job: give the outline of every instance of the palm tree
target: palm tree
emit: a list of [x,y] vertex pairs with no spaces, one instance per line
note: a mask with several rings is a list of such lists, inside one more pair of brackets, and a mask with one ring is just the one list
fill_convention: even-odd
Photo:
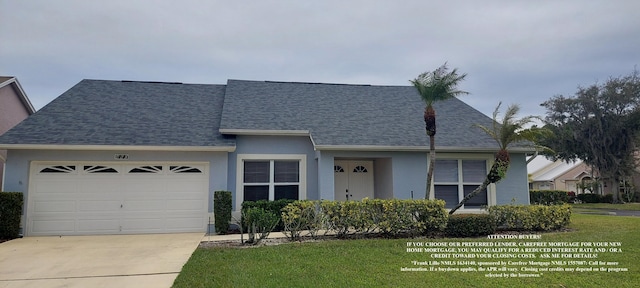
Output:
[[432,104],[437,101],[445,100],[469,93],[465,91],[457,90],[457,87],[460,81],[464,80],[467,74],[458,75],[456,68],[449,72],[446,62],[442,66],[431,72],[425,72],[421,74],[416,78],[410,81],[417,90],[422,100],[426,103],[426,107],[424,111],[424,117],[426,133],[429,137],[429,143],[430,151],[427,176],[426,185],[426,190],[425,199],[429,198],[435,163],[435,147],[436,121],[436,115]]
[[536,127],[524,128],[540,117],[535,116],[527,116],[516,120],[516,115],[521,108],[517,105],[511,105],[506,109],[505,114],[500,125],[497,120],[501,104],[500,102],[493,113],[493,123],[491,128],[478,124],[475,125],[496,141],[500,150],[496,153],[494,162],[484,182],[477,188],[465,197],[448,214],[452,214],[466,203],[470,199],[482,191],[486,189],[489,184],[497,182],[504,178],[510,164],[510,156],[508,150],[509,146],[516,143],[523,143],[528,146],[532,146],[538,149],[548,150],[552,152],[550,148],[536,144],[540,138],[548,134],[550,130]]

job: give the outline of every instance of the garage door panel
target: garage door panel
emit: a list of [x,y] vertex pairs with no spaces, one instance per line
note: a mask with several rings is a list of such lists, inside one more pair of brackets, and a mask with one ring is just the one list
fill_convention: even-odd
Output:
[[118,211],[121,207],[121,201],[111,200],[101,200],[98,199],[94,200],[82,200],[78,201],[78,212],[86,212],[107,211]]
[[33,185],[32,190],[37,193],[47,194],[64,193],[75,193],[77,190],[77,185],[69,182],[74,178],[63,177],[66,179],[58,179],[52,180],[46,179],[41,179],[42,182]]
[[124,201],[123,208],[123,212],[134,211],[164,211],[166,208],[166,200],[144,200],[136,201],[134,200]]
[[76,201],[60,201],[49,200],[45,201],[35,201],[35,202],[32,208],[34,213],[40,213],[61,212],[68,212],[72,213],[76,211]]
[[103,234],[108,232],[111,233],[116,233],[120,231],[120,224],[118,219],[85,219],[77,221],[78,225],[77,231],[84,234],[93,233],[98,233]]
[[143,231],[147,233],[156,232],[161,232],[164,228],[164,223],[165,221],[161,218],[138,218],[136,219],[125,219],[121,222],[122,224],[122,228],[123,232],[139,231]]
[[[78,164],[54,163],[32,167],[28,207],[28,234],[33,235],[69,235],[138,233],[200,232],[206,230],[208,202],[208,164],[160,164],[84,163]],[[49,173],[39,173],[47,166],[56,171]]]
[[197,200],[173,200],[168,203],[167,208],[168,211],[202,211],[203,207],[203,203],[204,202],[199,199],[195,199]]
[[58,235],[69,234],[73,233],[76,229],[75,220],[36,220],[32,222],[32,228],[34,231],[38,231],[38,233],[50,235]]
[[167,229],[173,232],[186,232],[192,230],[196,230],[206,224],[202,216],[195,215],[191,217],[184,216],[186,217],[172,217],[168,219],[166,225]]

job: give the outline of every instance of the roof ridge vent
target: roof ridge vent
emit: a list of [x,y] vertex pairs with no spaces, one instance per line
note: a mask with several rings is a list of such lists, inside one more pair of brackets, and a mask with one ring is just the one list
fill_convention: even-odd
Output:
[[173,82],[155,81],[144,81],[126,80],[121,80],[121,82],[126,83],[141,83],[158,84],[184,84],[181,82]]
[[369,84],[357,84],[337,83],[332,83],[312,82],[303,82],[283,81],[263,81],[266,83],[273,83],[292,84],[301,84],[320,85],[327,85],[346,86],[372,86]]

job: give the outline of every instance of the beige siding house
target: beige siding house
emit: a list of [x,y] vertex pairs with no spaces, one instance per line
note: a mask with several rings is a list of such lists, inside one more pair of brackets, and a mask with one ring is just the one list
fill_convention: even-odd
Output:
[[[35,110],[18,81],[15,77],[0,76],[0,135],[7,131],[35,112]],[[4,171],[4,166],[7,154],[7,150],[0,150],[0,189],[3,189]]]

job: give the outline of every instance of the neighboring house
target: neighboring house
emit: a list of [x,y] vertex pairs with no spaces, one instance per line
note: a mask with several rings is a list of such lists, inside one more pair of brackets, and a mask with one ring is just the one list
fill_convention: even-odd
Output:
[[[0,76],[0,135],[4,133],[11,128],[35,112],[35,110],[17,79],[14,77]],[[0,191],[2,191],[4,175],[4,167],[7,154],[7,150],[0,150]]]
[[[600,177],[599,173],[581,160],[574,162],[564,162],[563,160],[551,161],[542,156],[538,156],[527,164],[529,176],[529,187],[533,190],[555,190],[572,191],[578,194],[589,193],[592,191],[582,189],[580,184],[588,183]],[[615,183],[606,180],[600,182],[599,191],[593,191],[593,193],[603,194],[611,194],[617,187],[622,194],[624,187],[624,183]],[[634,174],[627,185],[632,185],[632,189],[638,190],[640,183],[640,168],[637,168]]]
[[[212,218],[212,193],[217,190],[232,190],[234,210],[239,211],[242,202],[247,200],[292,198],[296,199],[358,200],[364,198],[424,198],[427,167],[427,138],[422,117],[424,105],[413,86],[378,86],[229,80],[226,85],[208,85],[148,82],[83,80],[0,138],[0,148],[9,149],[6,186],[9,190],[26,192],[25,235],[58,235],[185,232],[205,231]],[[491,125],[491,119],[458,99],[452,99],[434,104],[438,113],[437,156],[433,198],[445,199],[447,207],[452,207],[482,182],[497,150],[496,143],[472,124]],[[530,148],[511,148],[512,163],[506,178],[469,202],[463,211],[476,211],[484,205],[529,203],[525,157]]]
[[578,193],[582,192],[579,188],[579,183],[592,180],[592,171],[585,163],[579,160],[575,162],[566,162],[562,160],[551,161],[542,156],[538,156],[527,164],[529,175],[530,189],[537,190],[555,190],[572,191]]

